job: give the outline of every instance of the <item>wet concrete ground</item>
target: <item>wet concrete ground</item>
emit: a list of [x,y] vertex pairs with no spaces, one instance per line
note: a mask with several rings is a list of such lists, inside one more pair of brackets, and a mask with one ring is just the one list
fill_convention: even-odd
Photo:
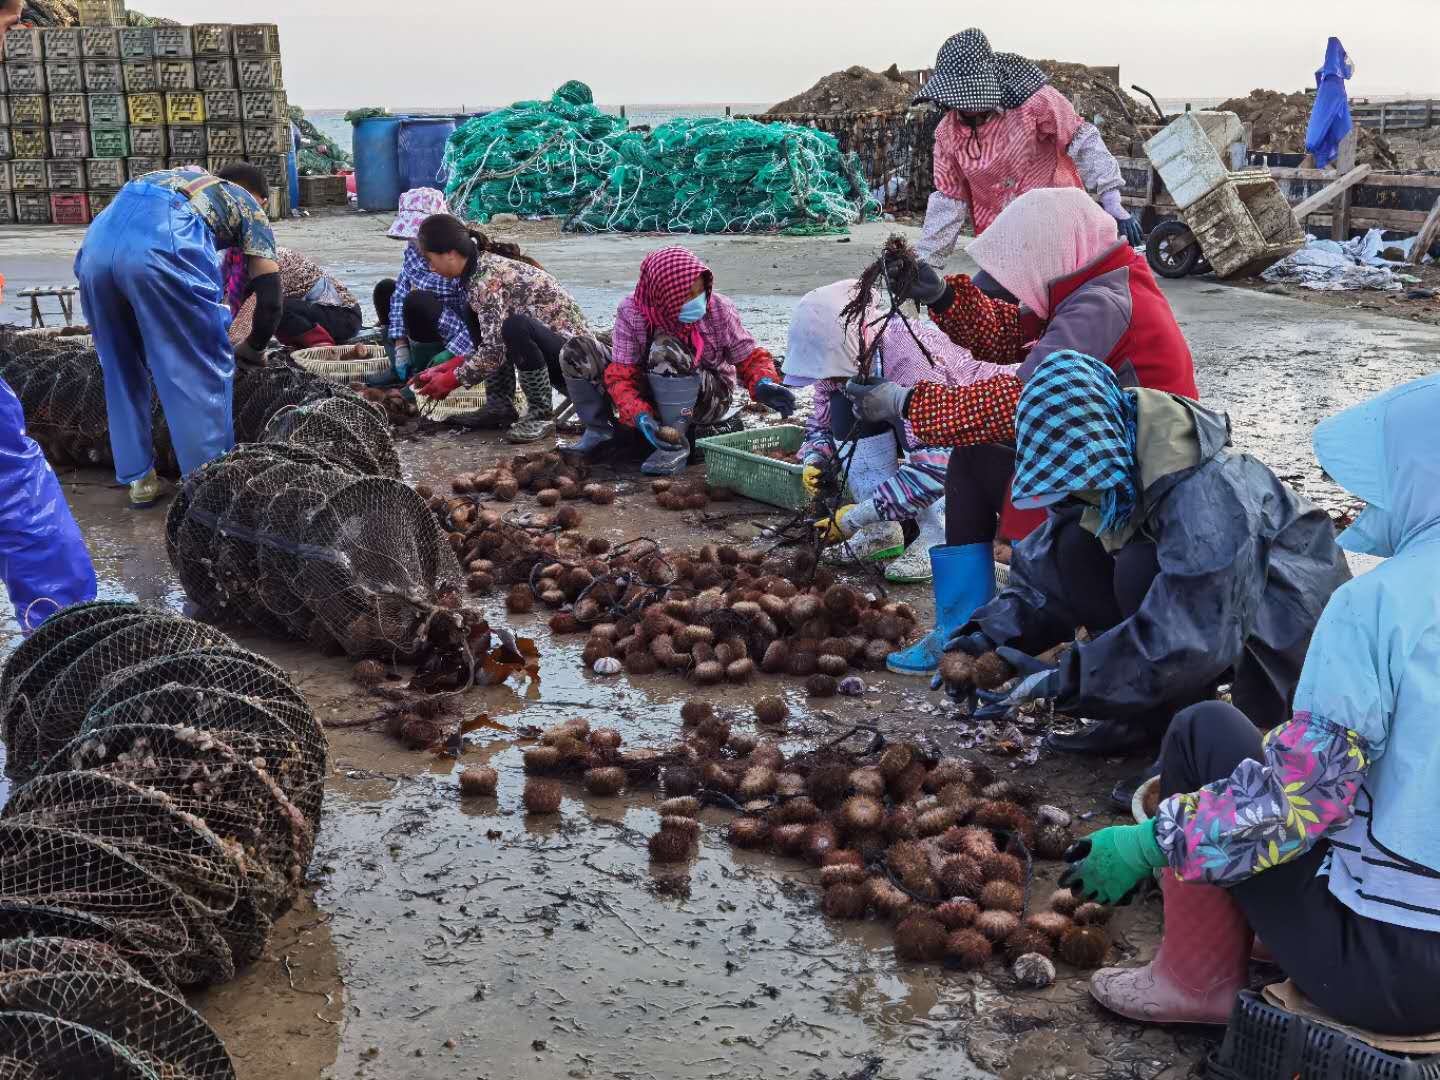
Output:
[[[1044,994],[1017,993],[999,965],[978,976],[896,963],[884,927],[829,922],[818,913],[812,873],[794,862],[733,852],[724,841],[724,813],[708,811],[698,857],[680,870],[690,895],[653,872],[643,845],[656,820],[652,790],[599,801],[571,786],[559,819],[540,825],[519,811],[521,740],[516,732],[484,728],[471,736],[464,762],[490,761],[503,777],[497,800],[460,801],[453,764],[403,751],[375,727],[332,730],[332,782],[310,899],[280,923],[268,956],[235,982],[196,998],[226,1040],[245,1080],[309,1077],[797,1077],[1177,1077],[1189,1074],[1213,1035],[1149,1030],[1105,1017],[1088,999],[1082,974],[1070,972]],[[1307,435],[1320,416],[1438,367],[1440,332],[1380,317],[1355,317],[1289,300],[1189,280],[1165,286],[1194,350],[1206,402],[1231,412],[1238,443],[1327,505],[1344,499],[1318,476]],[[512,618],[488,601],[491,618],[533,634],[543,653],[539,685],[471,691],[463,710],[508,725],[547,725],[578,715],[621,728],[629,745],[664,746],[677,736],[679,704],[698,692],[672,676],[602,681],[579,671],[580,638],[551,640],[539,617]],[[694,241],[761,341],[781,353],[789,310],[800,292],[857,271],[889,229],[872,225],[843,245],[833,239],[721,238]],[[810,705],[790,681],[704,692],[747,722],[753,697],[782,685],[793,708],[789,747],[812,746],[862,720],[1006,767],[918,682],[879,675],[864,698]],[[107,594],[184,604],[163,550],[162,515],[129,513],[111,477],[88,470],[63,477]],[[719,521],[662,512],[634,476],[624,479],[616,508],[590,511],[581,531],[618,541],[643,532],[679,546],[715,540],[718,528],[744,540],[772,517],[756,504],[734,504]],[[604,324],[653,238],[541,239],[527,245],[574,290],[589,315]],[[383,238],[379,219],[350,216],[282,224],[282,241],[310,250],[364,288],[398,262],[399,245]],[[290,669],[322,718],[337,723],[371,716],[379,704],[349,684],[346,665],[285,644],[244,639]],[[1043,757],[1019,773],[1095,828],[1116,821],[1102,805],[1105,791],[1138,762],[1081,762]],[[29,281],[61,281],[79,234],[74,230],[0,230],[0,257],[11,292]],[[443,434],[401,445],[408,478],[439,483],[510,452],[491,436]],[[1117,917],[1118,958],[1146,958],[1156,943],[1159,905],[1150,901]],[[913,586],[896,592],[929,612],[928,589]],[[1046,896],[1057,867],[1041,863],[1036,895]]]

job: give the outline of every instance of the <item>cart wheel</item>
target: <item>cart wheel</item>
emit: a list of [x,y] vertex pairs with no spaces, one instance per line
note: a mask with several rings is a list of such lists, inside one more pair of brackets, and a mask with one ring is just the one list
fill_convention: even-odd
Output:
[[[1147,260],[1154,271],[1167,278],[1183,278],[1193,272],[1204,257],[1189,228],[1179,221],[1167,221],[1156,226],[1150,233],[1147,240]],[[1183,250],[1177,250],[1184,239],[1190,242]]]

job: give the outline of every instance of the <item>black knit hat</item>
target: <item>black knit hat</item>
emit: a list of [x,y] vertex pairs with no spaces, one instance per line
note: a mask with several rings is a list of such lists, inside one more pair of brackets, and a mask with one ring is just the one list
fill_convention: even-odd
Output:
[[995,55],[995,59],[1002,92],[1002,104],[1005,109],[1016,109],[1048,83],[1048,79],[1040,68],[1025,57],[1011,53],[1000,53]]
[[992,112],[1003,106],[1003,94],[995,57],[987,37],[980,29],[971,28],[947,39],[938,54],[934,72],[915,98],[913,103],[933,102],[941,107],[969,112]]

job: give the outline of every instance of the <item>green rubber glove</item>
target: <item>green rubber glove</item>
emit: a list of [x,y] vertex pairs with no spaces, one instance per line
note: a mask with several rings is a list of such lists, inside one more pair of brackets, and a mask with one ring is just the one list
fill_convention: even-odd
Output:
[[1065,859],[1070,865],[1058,883],[1083,898],[1109,904],[1125,904],[1153,870],[1167,865],[1167,861],[1155,838],[1155,819],[1142,824],[1104,828],[1082,840],[1066,852]]

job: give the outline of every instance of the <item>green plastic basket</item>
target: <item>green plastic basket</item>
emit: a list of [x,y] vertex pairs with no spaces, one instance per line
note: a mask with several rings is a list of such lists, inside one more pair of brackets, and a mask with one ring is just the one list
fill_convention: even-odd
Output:
[[804,428],[792,425],[782,425],[699,439],[697,444],[705,453],[707,487],[727,488],[743,496],[788,510],[800,510],[810,502],[802,481],[803,467],[799,464],[791,464],[763,456],[763,452],[778,449],[794,454],[804,440]]

